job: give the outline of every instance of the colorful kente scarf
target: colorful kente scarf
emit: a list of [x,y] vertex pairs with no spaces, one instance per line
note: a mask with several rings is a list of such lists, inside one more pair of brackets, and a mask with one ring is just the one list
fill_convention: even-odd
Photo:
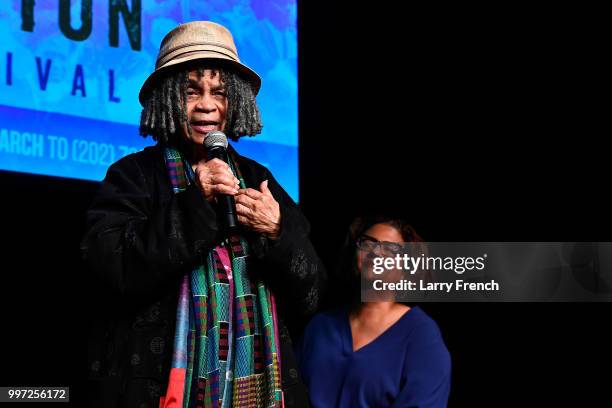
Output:
[[[160,399],[160,407],[283,407],[283,398],[280,383],[280,361],[276,311],[274,298],[269,289],[259,280],[255,280],[247,273],[246,264],[248,249],[246,240],[237,235],[229,238],[204,256],[203,264],[184,277],[180,287],[172,366],[166,396]],[[193,180],[194,175],[190,164],[182,158],[177,150],[165,148],[166,167],[175,193],[183,192]],[[240,182],[240,188],[246,188],[245,183],[234,160],[230,158],[230,167]]]

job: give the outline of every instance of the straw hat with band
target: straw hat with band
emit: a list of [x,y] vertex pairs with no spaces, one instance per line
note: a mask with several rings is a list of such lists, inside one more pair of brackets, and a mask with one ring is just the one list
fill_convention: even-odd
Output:
[[253,84],[255,95],[260,90],[261,80],[258,74],[240,61],[232,35],[228,29],[217,23],[206,21],[196,21],[180,25],[168,33],[162,41],[158,55],[155,70],[145,81],[140,91],[139,96],[140,103],[143,107],[147,96],[158,80],[166,73],[184,64],[194,61],[203,60],[217,62],[224,65],[228,65],[234,68]]

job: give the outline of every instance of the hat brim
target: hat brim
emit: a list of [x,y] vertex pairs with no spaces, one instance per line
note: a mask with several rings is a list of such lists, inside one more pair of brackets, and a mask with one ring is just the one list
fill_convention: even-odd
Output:
[[139,100],[143,108],[148,95],[160,78],[172,71],[180,69],[183,66],[199,61],[215,64],[222,66],[228,66],[235,69],[246,77],[253,85],[255,95],[257,95],[261,86],[261,79],[257,73],[247,66],[218,52],[199,52],[179,58],[172,59],[149,75],[143,84],[139,93]]

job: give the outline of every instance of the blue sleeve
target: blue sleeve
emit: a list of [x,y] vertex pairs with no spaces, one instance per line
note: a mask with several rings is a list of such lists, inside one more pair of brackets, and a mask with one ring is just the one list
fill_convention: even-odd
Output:
[[391,408],[446,408],[450,390],[451,368],[450,355],[435,324],[430,327],[415,331],[417,337],[410,346],[410,351],[407,355],[405,366],[406,380],[398,396],[394,402]]
[[308,385],[309,376],[306,367],[310,351],[310,341],[313,331],[317,330],[315,323],[319,321],[321,314],[317,314],[307,325],[303,333],[293,344],[294,352],[296,359],[299,373],[306,385]]

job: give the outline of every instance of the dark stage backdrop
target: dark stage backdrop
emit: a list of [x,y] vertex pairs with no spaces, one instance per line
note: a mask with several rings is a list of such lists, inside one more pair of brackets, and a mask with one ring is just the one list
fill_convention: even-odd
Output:
[[[329,2],[322,8],[303,3],[300,28],[301,60],[301,169],[303,208],[313,225],[313,238],[322,256],[330,263],[352,217],[362,211],[388,211],[404,215],[427,241],[608,241],[612,239],[611,200],[607,190],[609,151],[602,138],[611,128],[604,121],[604,36],[600,10],[554,4],[458,5],[433,5],[428,9],[385,2],[367,7]],[[452,356],[453,374],[450,407],[545,406],[606,406],[612,401],[600,372],[612,364],[611,335],[608,329],[612,304],[427,304],[422,307],[438,321]]]
[[[330,269],[351,217],[370,210],[404,214],[426,240],[556,241],[611,240],[606,158],[610,156],[602,141],[610,126],[603,127],[604,85],[602,10],[525,5],[465,8],[436,6],[430,10],[398,8],[393,2],[376,8],[329,2],[318,4],[299,3],[300,146],[300,194],[302,208],[311,222],[313,242]],[[3,326],[0,385],[70,385],[75,402],[82,398],[89,308],[96,306],[76,249],[82,232],[84,212],[97,187],[96,183],[1,173],[3,219],[1,322]],[[533,406],[607,406],[610,402],[607,373],[611,364],[610,304],[443,304],[423,306],[439,323],[454,362],[450,407]]]

